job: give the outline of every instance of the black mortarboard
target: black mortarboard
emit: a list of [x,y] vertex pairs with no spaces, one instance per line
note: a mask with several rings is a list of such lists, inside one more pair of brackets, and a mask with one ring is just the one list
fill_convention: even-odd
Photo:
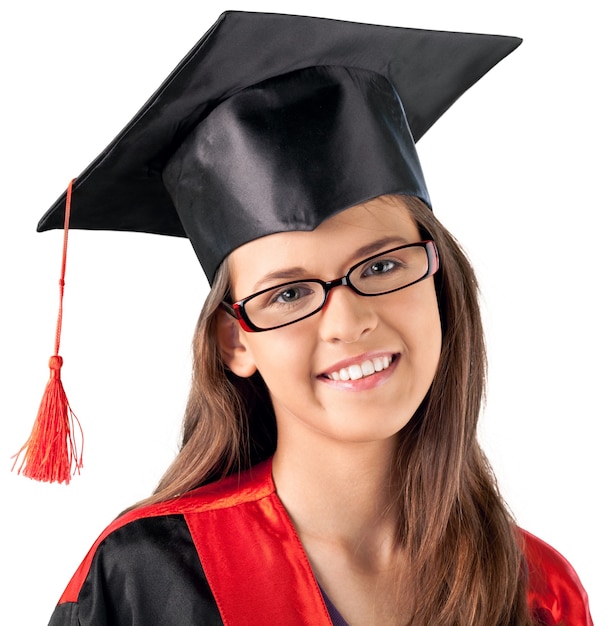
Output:
[[[137,231],[189,237],[207,275],[211,281],[220,262],[232,250],[250,240],[276,231],[313,229],[326,218],[346,208],[385,193],[401,193],[418,196],[431,206],[414,144],[463,92],[521,43],[519,38],[377,26],[316,18],[273,14],[229,12],[223,14],[117,137],[77,178],[73,192],[70,228]],[[39,231],[64,227],[65,195],[59,198],[38,224]]]

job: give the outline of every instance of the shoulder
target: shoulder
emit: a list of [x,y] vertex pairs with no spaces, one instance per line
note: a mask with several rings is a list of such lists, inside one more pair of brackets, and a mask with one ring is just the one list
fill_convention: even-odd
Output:
[[565,557],[554,548],[529,532],[520,529],[523,542],[523,549],[528,568],[529,583],[528,602],[534,614],[549,626],[560,624],[583,626],[592,626],[593,622],[590,614],[587,594],[575,570]]
[[164,518],[171,516],[186,516],[205,513],[234,507],[262,499],[275,493],[275,488],[271,473],[271,461],[268,460],[251,468],[229,476],[223,479],[188,492],[176,498],[134,509],[120,516],[104,529],[93,549],[109,536],[125,526],[131,525],[145,519],[153,519]]
[[197,514],[229,508],[259,500],[269,496],[275,493],[275,488],[271,473],[271,459],[218,481],[193,490],[173,499],[135,509],[118,518],[107,530],[113,531],[117,526],[127,524],[137,519],[170,515],[182,515]]
[[96,625],[137,623],[142,624],[162,623],[168,626],[195,623],[217,626],[222,623],[217,606],[203,570],[183,516],[177,514],[151,517],[142,517],[116,528],[95,544],[68,585],[53,614],[50,624]]
[[144,580],[154,568],[149,566],[154,563],[165,568],[181,568],[183,563],[173,566],[171,562],[182,559],[185,554],[191,562],[188,567],[200,570],[200,563],[192,537],[190,519],[200,518],[199,524],[204,525],[207,514],[244,505],[272,495],[275,491],[270,469],[270,460],[251,469],[197,489],[171,500],[134,509],[114,520],[100,535],[86,556],[64,592],[61,602],[76,602],[86,582],[95,577]]

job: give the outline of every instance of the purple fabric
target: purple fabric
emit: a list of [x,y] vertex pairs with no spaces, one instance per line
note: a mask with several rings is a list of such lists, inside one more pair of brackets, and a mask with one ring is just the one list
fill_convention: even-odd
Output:
[[337,609],[333,604],[325,592],[322,587],[319,586],[321,592],[327,608],[330,617],[332,622],[333,626],[349,626],[345,619],[341,615]]

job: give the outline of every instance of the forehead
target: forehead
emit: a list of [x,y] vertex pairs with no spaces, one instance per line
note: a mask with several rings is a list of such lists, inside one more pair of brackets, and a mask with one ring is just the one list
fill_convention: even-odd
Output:
[[313,231],[305,232],[279,233],[283,235],[311,235],[310,239],[317,238],[320,242],[324,239],[336,239],[342,235],[345,240],[358,238],[385,232],[392,229],[398,229],[398,232],[418,229],[403,197],[382,196],[349,208],[325,220]]
[[351,264],[357,261],[352,255],[357,249],[379,242],[378,252],[387,247],[418,241],[420,237],[417,226],[403,198],[393,197],[379,197],[345,210],[327,219],[313,231],[291,231],[272,234],[244,244],[231,253],[229,260],[230,271],[233,287],[242,286],[245,290],[262,276],[269,272],[299,268],[311,275],[322,277],[325,270],[331,278],[344,269],[344,264]]

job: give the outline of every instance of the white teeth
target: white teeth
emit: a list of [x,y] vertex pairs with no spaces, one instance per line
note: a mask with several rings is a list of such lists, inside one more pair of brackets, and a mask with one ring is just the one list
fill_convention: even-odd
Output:
[[381,371],[385,369],[390,365],[390,361],[389,357],[385,356],[377,358],[373,358],[373,365],[376,372],[377,372]]
[[362,367],[358,365],[353,365],[348,368],[348,370],[349,376],[351,380],[356,380],[362,378],[364,374],[363,373]]
[[369,375],[374,373],[375,372],[375,368],[373,362],[368,360],[369,361],[366,361],[361,364],[362,374],[364,376],[369,376]]
[[352,365],[348,367],[332,372],[329,376],[332,380],[339,381],[357,380],[388,368],[391,363],[391,358],[387,356],[383,356],[367,360],[359,364]]

